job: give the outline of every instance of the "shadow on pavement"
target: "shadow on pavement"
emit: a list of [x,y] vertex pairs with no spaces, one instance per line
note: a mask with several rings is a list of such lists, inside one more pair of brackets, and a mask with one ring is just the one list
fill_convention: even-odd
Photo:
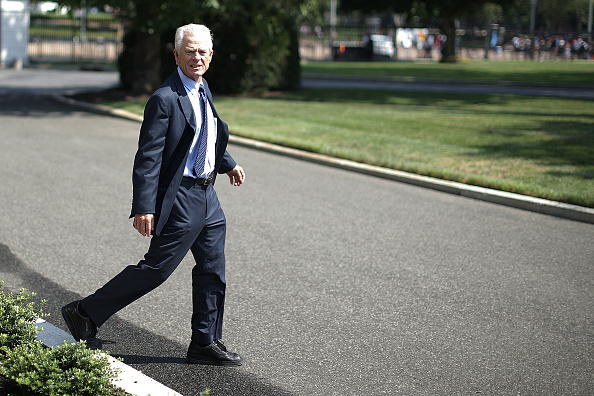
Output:
[[[245,367],[221,367],[185,364],[185,355],[187,346],[171,341],[164,337],[153,333],[120,318],[116,315],[103,325],[99,334],[106,350],[113,356],[122,359],[127,364],[185,396],[196,395],[209,387],[213,395],[237,395],[244,394],[267,395],[291,395],[293,394],[268,383],[266,379],[249,372]],[[33,300],[37,302],[45,299],[44,312],[49,313],[48,321],[67,332],[60,313],[61,306],[82,297],[67,290],[57,283],[35,272],[13,253],[7,245],[0,243],[0,279],[9,276],[20,280],[18,288],[22,287],[37,294]],[[14,292],[19,291],[6,282],[3,289]]]
[[[67,107],[48,96],[30,93],[26,94],[25,93],[3,92],[0,88],[0,115],[4,116],[25,117],[49,117],[62,116],[66,114],[70,114],[81,111],[73,107]],[[42,104],[34,109],[29,107],[29,102],[34,101]],[[32,101],[25,101],[22,97],[28,97]]]

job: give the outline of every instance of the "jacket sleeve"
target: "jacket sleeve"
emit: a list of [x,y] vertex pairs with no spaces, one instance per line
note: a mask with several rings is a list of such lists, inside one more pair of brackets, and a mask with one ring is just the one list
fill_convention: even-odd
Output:
[[219,170],[220,175],[221,174],[226,173],[234,169],[236,165],[236,163],[230,154],[226,151],[225,152]]
[[131,217],[137,214],[156,213],[156,203],[162,159],[162,155],[169,123],[167,108],[167,104],[163,97],[159,95],[153,95],[148,101],[144,113],[144,119],[141,126],[137,152],[135,157],[132,177],[133,187],[133,199]]

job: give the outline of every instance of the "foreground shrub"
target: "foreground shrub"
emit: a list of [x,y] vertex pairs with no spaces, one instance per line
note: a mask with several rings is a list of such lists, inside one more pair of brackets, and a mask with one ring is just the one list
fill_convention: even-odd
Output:
[[[41,308],[44,302],[37,304],[30,301],[36,294],[27,294],[24,289],[17,293],[5,293],[0,290],[0,395],[13,396],[56,396],[60,395],[81,396],[115,396],[128,395],[123,390],[115,388],[109,380],[117,375],[110,366],[107,356],[88,349],[84,343],[69,344],[65,342],[61,347],[47,348],[36,338],[38,330],[34,320],[45,315]],[[0,280],[0,287],[4,283]]]
[[[0,347],[5,347],[12,348],[18,345],[32,342],[36,340],[36,336],[38,329],[35,325],[35,319],[44,315],[41,309],[42,304],[38,306],[34,302],[30,302],[31,298],[36,294],[27,294],[24,289],[15,294],[11,292],[7,294],[0,290]],[[0,288],[4,282],[0,281]]]
[[117,375],[110,366],[106,355],[98,354],[94,351],[87,349],[84,343],[77,343],[69,344],[65,341],[61,347],[47,348],[37,341],[32,343],[20,345],[12,349],[2,348],[2,361],[0,365],[0,393],[4,395],[18,396],[41,395],[45,396],[62,395],[100,396],[107,395],[127,395],[124,391],[114,388],[109,379]]

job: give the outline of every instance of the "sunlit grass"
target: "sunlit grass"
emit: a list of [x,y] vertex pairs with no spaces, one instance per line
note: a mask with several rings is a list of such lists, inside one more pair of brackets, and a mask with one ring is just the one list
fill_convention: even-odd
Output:
[[[367,163],[436,177],[587,206],[594,207],[594,101],[590,100],[525,97],[516,96],[333,89],[310,89],[258,97],[215,97],[217,109],[223,119],[230,124],[231,133],[264,141]],[[108,103],[141,114],[145,100]]]

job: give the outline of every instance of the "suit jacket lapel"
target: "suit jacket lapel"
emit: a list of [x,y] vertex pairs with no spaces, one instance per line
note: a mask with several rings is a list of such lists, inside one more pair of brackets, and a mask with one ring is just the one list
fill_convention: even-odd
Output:
[[186,120],[193,130],[196,130],[196,120],[193,107],[190,100],[177,71],[174,71],[174,79],[179,97],[178,99],[183,113]]

